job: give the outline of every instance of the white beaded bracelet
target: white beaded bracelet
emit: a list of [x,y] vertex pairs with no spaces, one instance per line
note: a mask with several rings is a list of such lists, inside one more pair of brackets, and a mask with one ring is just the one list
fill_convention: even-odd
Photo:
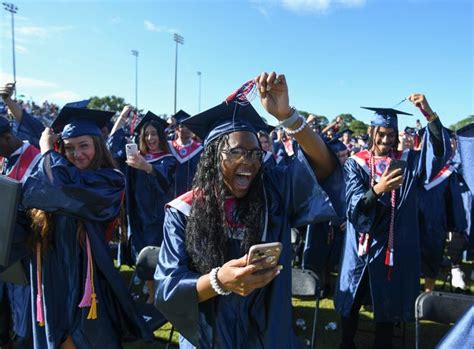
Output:
[[279,122],[279,126],[286,128],[290,126],[295,123],[298,119],[299,115],[300,117],[298,110],[294,107],[293,106],[291,107],[292,111],[291,115],[287,118]]
[[305,119],[304,117],[300,115],[299,119],[301,120],[301,124],[298,128],[294,129],[283,128],[286,134],[291,136],[296,134],[300,132],[305,128],[307,124]]
[[215,267],[217,268],[213,268],[210,273],[210,282],[211,286],[215,292],[219,295],[229,295],[233,292],[229,291],[225,291],[218,283],[217,278],[217,273],[220,268],[221,267]]

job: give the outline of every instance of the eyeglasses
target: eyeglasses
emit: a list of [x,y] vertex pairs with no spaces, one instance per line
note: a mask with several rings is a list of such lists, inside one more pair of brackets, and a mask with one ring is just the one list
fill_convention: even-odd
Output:
[[255,161],[262,162],[265,153],[263,150],[259,149],[247,150],[240,147],[234,147],[236,148],[232,148],[221,151],[226,154],[227,154],[228,158],[228,160],[236,162],[242,162],[246,159],[250,159],[251,161]]

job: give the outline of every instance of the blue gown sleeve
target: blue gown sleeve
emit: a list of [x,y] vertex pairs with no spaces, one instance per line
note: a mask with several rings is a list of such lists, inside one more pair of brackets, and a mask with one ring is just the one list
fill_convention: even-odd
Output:
[[27,207],[37,208],[48,212],[68,215],[96,221],[108,221],[116,217],[120,209],[122,195],[125,185],[124,176],[120,171],[110,168],[99,169],[94,171],[84,170],[79,170],[58,153],[51,151],[44,154],[35,173],[30,176],[25,183],[23,200],[23,204]]
[[363,170],[359,167],[354,159],[349,158],[345,164],[345,173],[347,217],[354,227],[356,231],[363,232],[368,232],[373,224],[376,214],[377,198],[369,187],[367,178],[362,172]]
[[423,180],[423,184],[427,184],[438,174],[448,161],[451,155],[451,150],[449,134],[447,132],[443,127],[440,120],[436,119],[426,127],[426,131],[423,138],[423,144],[419,161],[417,172]]
[[125,158],[126,156],[125,150],[125,146],[127,142],[125,130],[122,128],[120,128],[113,134],[108,137],[106,144],[109,150],[114,158]]
[[344,207],[343,199],[344,195],[344,185],[341,185],[342,181],[342,170],[339,165],[332,175],[320,183],[317,180],[314,172],[302,150],[297,145],[293,159],[289,162],[287,166],[275,168],[273,172],[268,179],[273,181],[275,189],[280,192],[283,197],[288,197],[287,207],[287,211],[292,227],[299,227],[307,224],[331,220],[337,218],[338,215],[343,215]]
[[19,123],[16,135],[19,139],[26,140],[31,144],[38,148],[39,148],[39,140],[44,129],[43,124],[36,118],[31,115],[25,110],[23,110],[21,123]]
[[159,310],[175,327],[180,333],[194,345],[198,347],[199,341],[199,309],[198,296],[196,288],[197,281],[201,275],[189,269],[190,259],[185,248],[185,233],[186,219],[185,215],[174,208],[167,208],[164,221],[164,238],[159,255],[159,259],[155,274],[155,305]]
[[156,179],[161,188],[169,188],[174,184],[176,167],[177,167],[177,160],[172,156],[168,156],[162,161],[158,161],[151,163],[154,171],[153,175]]

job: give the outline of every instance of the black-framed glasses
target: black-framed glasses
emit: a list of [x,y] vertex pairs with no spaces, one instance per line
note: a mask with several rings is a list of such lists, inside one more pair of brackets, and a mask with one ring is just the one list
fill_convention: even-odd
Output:
[[262,162],[264,157],[265,153],[263,150],[259,149],[247,150],[243,148],[239,147],[234,147],[236,148],[232,148],[221,151],[226,154],[228,158],[228,160],[238,162],[242,162],[246,159],[250,159],[251,161],[255,161]]

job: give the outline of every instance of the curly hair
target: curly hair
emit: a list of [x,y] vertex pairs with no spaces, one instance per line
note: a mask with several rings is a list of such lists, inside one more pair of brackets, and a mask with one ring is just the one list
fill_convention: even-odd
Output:
[[[190,215],[187,221],[185,243],[187,252],[191,259],[190,267],[203,274],[208,273],[213,268],[221,265],[230,259],[228,244],[230,239],[225,232],[226,219],[224,206],[226,197],[230,194],[224,181],[220,163],[222,150],[228,145],[229,134],[217,138],[207,145],[201,157],[193,182],[194,195]],[[246,196],[236,200],[235,220],[243,226],[244,236],[240,244],[241,254],[245,254],[252,245],[261,242],[261,220],[264,205],[262,171],[262,165],[252,183]]]

